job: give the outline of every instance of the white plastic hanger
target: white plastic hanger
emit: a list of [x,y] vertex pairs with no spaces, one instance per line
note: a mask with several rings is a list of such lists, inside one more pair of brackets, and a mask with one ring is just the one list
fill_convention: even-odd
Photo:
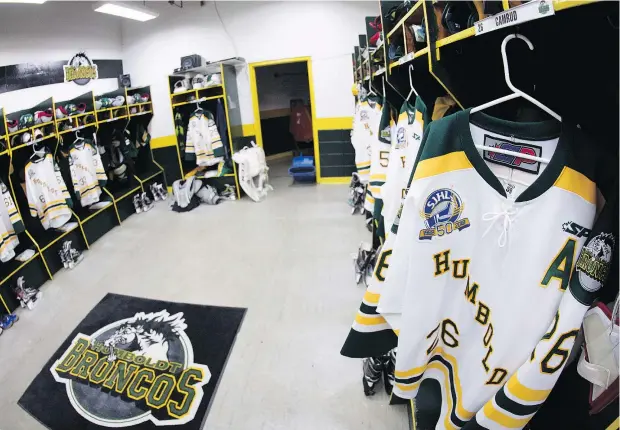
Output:
[[76,130],[75,133],[76,138],[75,139],[73,143],[74,146],[79,145],[83,145],[84,143],[84,138],[80,136],[79,131]]
[[46,147],[43,145],[41,145],[41,149],[37,150],[37,145],[39,145],[39,143],[33,143],[32,148],[33,146],[33,153],[30,157],[30,159],[33,159],[36,155],[38,158],[42,158],[45,156],[46,152]]
[[[513,39],[520,39],[527,43],[528,47],[532,50],[535,48],[528,38],[519,34],[512,34],[505,37],[502,42],[501,51],[503,62],[505,80],[507,85],[514,93],[508,95],[486,103],[471,109],[470,113],[472,114],[488,108],[519,97],[524,98],[540,108],[559,121],[562,120],[560,115],[553,111],[537,100],[515,87],[510,80],[508,63],[506,51],[506,46],[509,41]],[[517,156],[524,159],[545,163],[549,164],[549,159],[519,153],[512,151],[480,145],[474,145],[479,149],[485,151]]]
[[412,94],[414,94],[417,96],[419,96],[413,85],[412,74],[410,73],[414,70],[413,65],[410,64],[409,67],[409,75],[410,91],[406,99],[408,102]]

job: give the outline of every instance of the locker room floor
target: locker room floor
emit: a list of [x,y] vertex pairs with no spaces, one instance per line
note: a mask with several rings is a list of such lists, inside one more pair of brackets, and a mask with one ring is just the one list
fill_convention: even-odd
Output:
[[405,407],[388,405],[388,398],[382,390],[373,397],[365,398],[361,384],[361,361],[341,357],[339,352],[364,292],[363,287],[355,286],[350,254],[356,251],[360,241],[370,239],[361,216],[352,217],[346,203],[347,185],[292,185],[285,172],[291,160],[282,160],[271,164],[271,181],[275,191],[263,202],[257,205],[246,198],[239,202],[226,202],[216,207],[202,206],[189,213],[179,214],[170,211],[165,203],[159,203],[151,212],[132,216],[93,245],[82,263],[72,271],[62,271],[42,287],[44,297],[35,311],[20,311],[20,322],[0,336],[0,413],[2,430],[35,430],[44,428],[16,404],[20,396],[62,342],[97,302],[109,292],[165,300],[215,305],[248,307],[247,313],[213,402],[204,428],[210,430],[343,430],[364,428],[376,430],[408,430]]

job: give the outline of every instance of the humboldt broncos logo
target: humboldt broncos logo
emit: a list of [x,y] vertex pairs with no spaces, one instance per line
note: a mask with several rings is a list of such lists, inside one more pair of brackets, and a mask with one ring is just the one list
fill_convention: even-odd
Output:
[[203,397],[202,387],[209,382],[211,375],[207,366],[193,363],[193,348],[190,340],[185,333],[187,326],[182,312],[171,316],[166,310],[154,313],[137,313],[133,317],[117,321],[102,328],[91,335],[78,334],[67,351],[52,366],[50,370],[56,381],[65,384],[67,395],[74,409],[86,419],[96,424],[107,427],[126,427],[149,421],[159,426],[185,424],[193,419]]
[[444,188],[433,191],[425,201],[423,209],[420,214],[424,221],[427,228],[420,230],[419,237],[420,240],[429,240],[436,236],[439,237],[450,234],[455,230],[462,230],[469,227],[470,223],[468,218],[460,218],[464,210],[464,205],[456,192],[450,189]]

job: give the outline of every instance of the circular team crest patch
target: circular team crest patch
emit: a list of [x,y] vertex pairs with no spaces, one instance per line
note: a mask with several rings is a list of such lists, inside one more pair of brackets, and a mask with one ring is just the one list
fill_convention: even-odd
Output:
[[420,215],[424,220],[426,228],[421,230],[419,235],[419,239],[424,240],[429,240],[436,236],[439,237],[450,234],[456,230],[460,231],[470,226],[469,218],[462,218],[462,214],[464,209],[464,205],[459,195],[453,190],[447,188],[443,188],[433,191],[425,200],[424,205]]

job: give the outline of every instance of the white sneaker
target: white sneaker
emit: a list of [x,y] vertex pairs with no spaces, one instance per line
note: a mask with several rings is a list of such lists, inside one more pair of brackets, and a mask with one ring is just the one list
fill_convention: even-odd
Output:
[[142,201],[139,194],[136,194],[133,198],[133,202],[136,213],[138,214],[142,212],[143,212]]

